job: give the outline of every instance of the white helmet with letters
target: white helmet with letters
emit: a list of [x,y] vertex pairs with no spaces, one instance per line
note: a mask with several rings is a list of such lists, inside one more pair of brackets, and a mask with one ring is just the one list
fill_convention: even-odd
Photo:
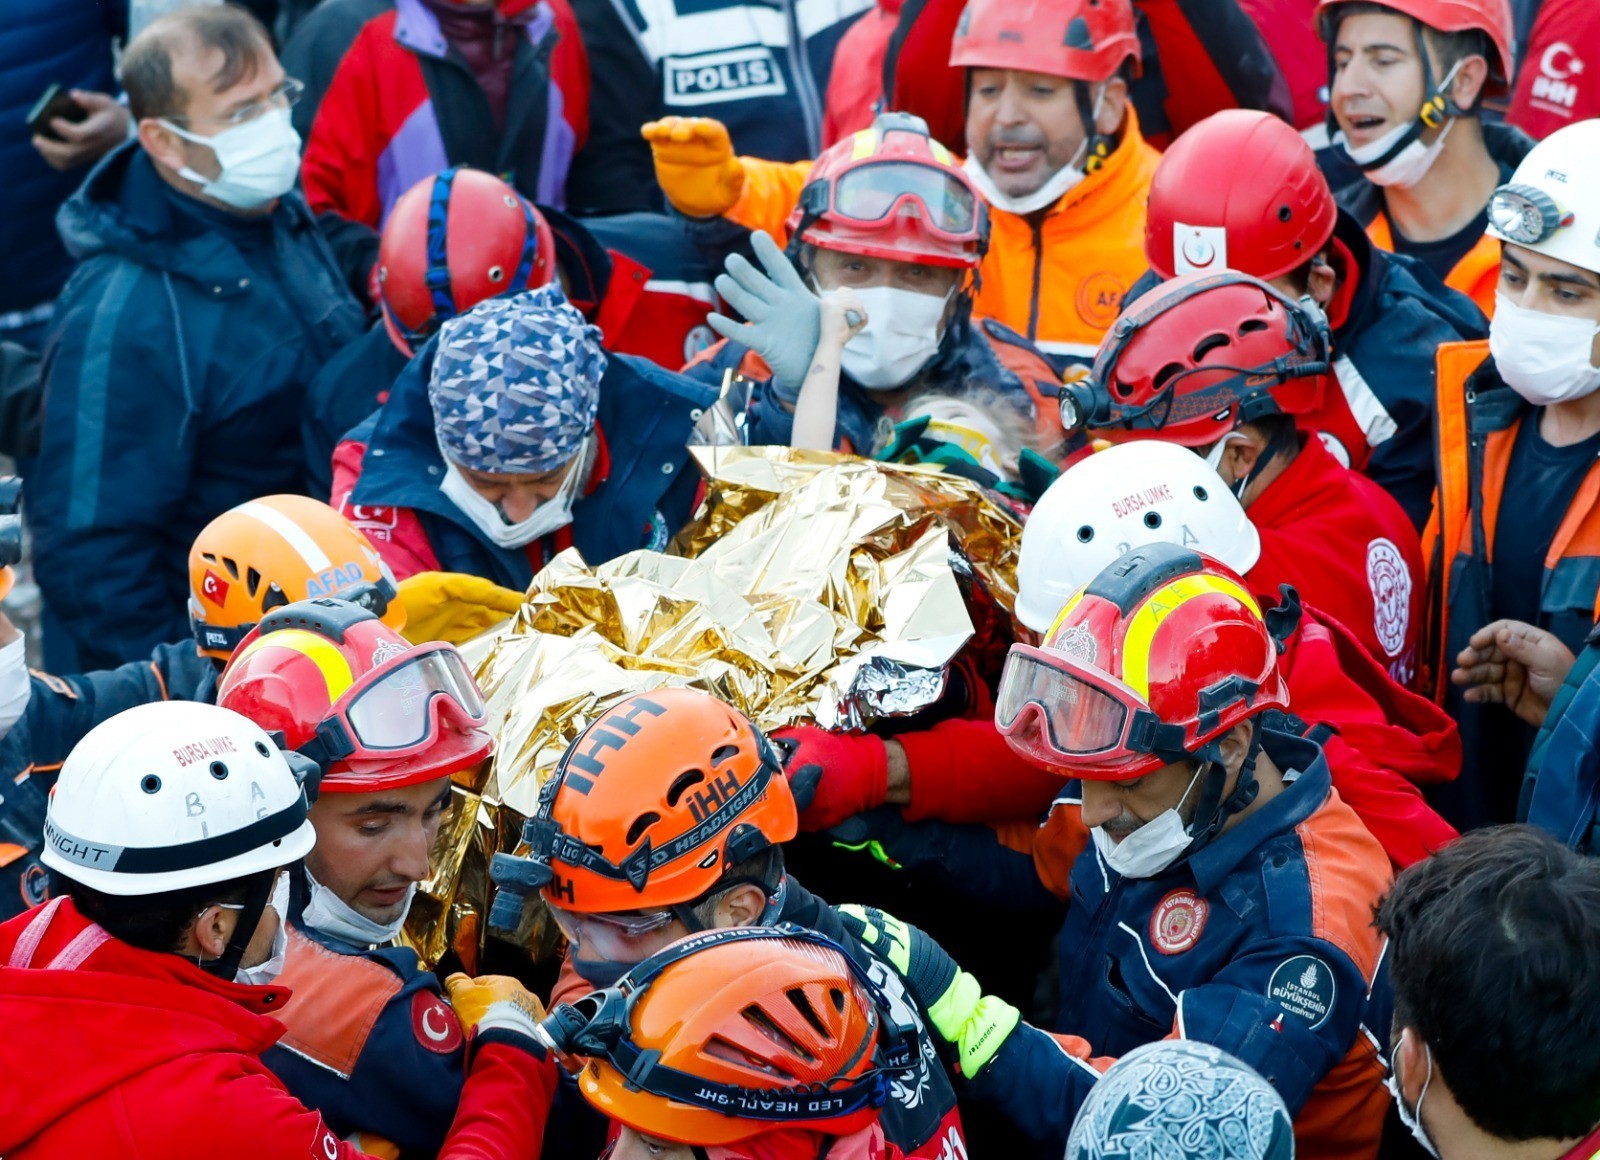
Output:
[[1030,630],[1046,634],[1068,599],[1120,556],[1135,547],[1161,542],[1196,548],[1242,574],[1254,566],[1260,555],[1260,537],[1235,495],[1211,467],[1191,449],[1169,442],[1141,440],[1111,446],[1074,464],[1051,484],[1027,518],[1022,535],[1015,616]]
[[1588,271],[1600,273],[1600,119],[1590,119],[1567,125],[1535,144],[1515,170],[1510,182],[1496,190],[1488,206],[1489,235]]
[[228,881],[294,863],[311,850],[316,837],[308,815],[314,788],[261,728],[238,713],[203,702],[156,702],[120,712],[91,730],[68,755],[50,800],[41,859],[46,866],[95,891],[114,896],[141,896]]

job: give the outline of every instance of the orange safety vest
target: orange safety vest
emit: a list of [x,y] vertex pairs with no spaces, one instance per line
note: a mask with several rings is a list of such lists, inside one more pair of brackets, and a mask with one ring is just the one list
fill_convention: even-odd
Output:
[[[1496,288],[1498,283],[1501,252],[1501,243],[1486,233],[1456,264],[1445,279],[1445,285],[1469,296],[1488,318],[1493,316]],[[1385,213],[1380,210],[1366,228],[1367,235],[1377,247],[1390,252],[1395,250],[1392,228]]]
[[[1453,609],[1488,611],[1488,575],[1506,477],[1517,432],[1530,408],[1473,414],[1483,406],[1469,381],[1488,359],[1488,340],[1442,344],[1437,352],[1436,441],[1439,475],[1431,517],[1423,534],[1423,554],[1427,575],[1427,613],[1424,624],[1422,689],[1431,687],[1436,700],[1443,705],[1455,656],[1481,624],[1451,624]],[[1581,611],[1592,623],[1600,617],[1600,461],[1596,460],[1584,477],[1559,526],[1545,558],[1540,611],[1541,628],[1554,616]]]
[[[1065,359],[1089,365],[1104,334],[1120,313],[1124,294],[1149,266],[1143,249],[1148,189],[1160,156],[1143,138],[1131,104],[1121,140],[1107,158],[1049,209],[1025,216],[990,208],[991,230],[989,249],[979,269],[979,287],[974,302],[974,317],[995,319],[1033,341],[1057,363]],[[744,157],[745,184],[739,200],[724,216],[750,230],[763,229],[780,240],[811,168],[811,162],[779,163]]]

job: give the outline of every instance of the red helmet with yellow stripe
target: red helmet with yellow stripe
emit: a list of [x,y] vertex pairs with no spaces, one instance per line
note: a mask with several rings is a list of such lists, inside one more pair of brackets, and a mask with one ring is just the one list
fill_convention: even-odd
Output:
[[1214,559],[1164,542],[1136,548],[1109,566],[1067,603],[1040,648],[1018,643],[1010,649],[997,698],[996,724],[1014,750],[1029,760],[1070,777],[1114,781],[1133,780],[1182,759],[1217,760],[1212,744],[1246,719],[1270,709],[1287,710],[1288,692],[1277,664],[1278,645],[1242,578]]
[[322,599],[294,603],[268,613],[241,644],[220,679],[217,703],[244,715],[267,731],[281,733],[284,745],[314,758],[323,768],[321,791],[363,793],[408,786],[444,777],[482,762],[493,750],[484,703],[460,654],[451,644],[436,642],[413,646],[366,609],[342,600]]

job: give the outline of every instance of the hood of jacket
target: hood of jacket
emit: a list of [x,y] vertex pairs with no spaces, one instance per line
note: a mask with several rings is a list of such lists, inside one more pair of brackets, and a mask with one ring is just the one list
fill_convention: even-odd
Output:
[[134,1078],[183,1057],[209,1053],[259,1055],[283,1034],[283,1025],[265,1013],[283,1007],[289,990],[224,982],[175,955],[143,951],[112,938],[98,948],[76,970],[42,969],[89,925],[68,900],[58,901],[48,927],[27,968],[9,966],[20,937],[43,912],[32,910],[0,926],[0,1018],[11,1032],[0,1039],[0,1075],[44,1074],[48,1083],[0,1083],[0,1153],[9,1153],[67,1115]]

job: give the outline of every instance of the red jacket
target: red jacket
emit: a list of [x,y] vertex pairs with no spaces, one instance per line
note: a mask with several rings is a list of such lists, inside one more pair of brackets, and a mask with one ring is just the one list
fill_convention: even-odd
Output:
[[1574,122],[1600,116],[1600,52],[1600,7],[1591,0],[1542,0],[1518,72],[1507,119],[1538,139]]
[[[1395,685],[1342,625],[1311,609],[1304,609],[1299,630],[1290,637],[1282,662],[1293,712],[1308,723],[1330,725],[1337,733],[1323,744],[1336,790],[1378,840],[1396,867],[1410,866],[1458,835],[1427,803],[1417,787],[1454,779],[1461,764],[1460,740],[1453,721],[1429,700]],[[908,820],[936,819],[953,822],[1012,823],[1028,819],[1024,838],[1061,789],[1062,780],[1016,755],[987,715],[946,721],[927,731],[900,735],[911,777],[911,801],[904,811]],[[1268,591],[1253,571],[1248,578],[1257,593]],[[974,771],[980,771],[981,792],[974,792]]]
[[[357,1160],[363,1153],[333,1136],[318,1114],[298,1103],[258,1058],[285,1030],[269,1013],[291,1000],[288,989],[222,982],[176,955],[143,951],[118,941],[81,916],[69,900],[60,899],[0,925],[0,1018],[9,1031],[0,1043],[0,1152],[9,1160],[84,1160],[91,1157],[139,1157],[151,1160],[207,1160],[230,1153],[258,1160]],[[507,1043],[481,1044],[442,1160],[536,1157],[556,1084],[554,1067]]]
[[845,32],[835,50],[825,97],[821,144],[824,150],[845,136],[870,126],[874,116],[884,105],[884,62],[890,42],[899,22],[903,0],[877,0],[876,6],[856,20]]
[[1295,461],[1250,504],[1247,513],[1261,535],[1261,556],[1248,575],[1254,592],[1275,595],[1281,583],[1293,584],[1304,602],[1346,626],[1369,652],[1401,685],[1410,687],[1415,674],[1424,600],[1422,555],[1416,529],[1397,502],[1379,485],[1340,464],[1318,439],[1307,439]]

